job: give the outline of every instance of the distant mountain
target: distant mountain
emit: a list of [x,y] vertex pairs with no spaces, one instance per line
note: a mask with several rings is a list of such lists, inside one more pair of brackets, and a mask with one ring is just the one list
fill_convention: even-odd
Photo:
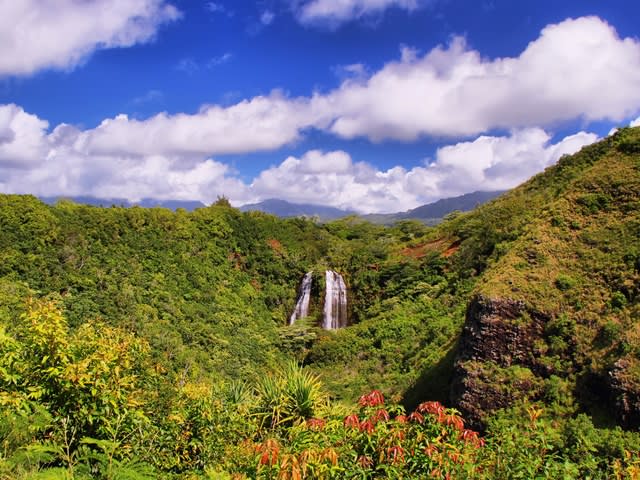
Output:
[[119,198],[114,198],[106,199],[87,196],[55,196],[53,197],[40,197],[41,201],[50,205],[53,205],[61,200],[69,200],[75,203],[103,207],[117,206],[128,207],[137,206],[150,208],[157,207],[167,208],[172,210],[176,210],[180,208],[190,211],[207,206],[203,203],[198,201],[162,200],[146,198],[138,202],[131,202],[125,199]]
[[364,218],[374,223],[388,224],[392,224],[400,220],[416,219],[431,225],[438,223],[448,214],[454,211],[461,211],[463,212],[472,210],[478,206],[491,200],[501,195],[505,191],[476,191],[476,192],[465,194],[460,196],[442,199],[430,204],[423,205],[407,211],[403,212],[387,214],[377,214],[365,215]]
[[296,217],[300,216],[309,217],[317,217],[321,220],[325,221],[335,219],[354,214],[355,212],[327,206],[308,204],[295,204],[284,200],[274,199],[268,199],[258,203],[244,205],[240,207],[240,211],[260,211],[281,217]]
[[[403,212],[384,214],[370,214],[361,216],[370,222],[390,225],[400,220],[415,219],[422,221],[427,224],[435,224],[440,222],[443,217],[455,210],[468,211],[500,195],[502,191],[492,192],[475,192],[456,197],[443,199]],[[322,221],[328,221],[356,214],[356,212],[328,206],[309,204],[298,204],[278,199],[270,199],[257,203],[240,206],[240,211],[260,211],[282,217],[316,217]],[[198,201],[164,200],[145,198],[138,202],[132,202],[122,198],[99,198],[88,196],[54,196],[40,198],[43,202],[52,205],[61,200],[69,200],[75,203],[103,207],[117,206],[130,207],[134,206],[149,207],[160,207],[175,210],[180,208],[189,211],[207,206],[203,203]]]
[[[415,219],[431,225],[439,223],[448,214],[454,211],[469,211],[482,204],[504,193],[504,191],[494,191],[488,192],[478,191],[457,197],[447,198],[403,212],[384,214],[373,214],[361,215],[361,217],[373,223],[389,225],[401,220]],[[298,216],[311,217],[318,217],[322,222],[356,214],[356,212],[332,207],[310,204],[297,204],[277,199],[269,199],[258,203],[245,205],[240,207],[240,211],[249,211],[256,210],[282,217],[294,217]]]

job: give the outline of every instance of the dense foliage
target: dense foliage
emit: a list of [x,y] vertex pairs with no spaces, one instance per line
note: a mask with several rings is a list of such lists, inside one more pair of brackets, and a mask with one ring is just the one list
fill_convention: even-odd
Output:
[[[640,276],[640,129],[627,129],[560,162],[520,187],[470,213],[451,215],[437,228],[406,220],[387,228],[352,217],[321,225],[302,219],[280,219],[261,213],[240,213],[224,200],[191,213],[155,208],[97,208],[64,201],[50,207],[29,196],[0,195],[0,478],[283,478],[640,478],[640,436],[631,422],[620,430],[602,383],[615,371],[627,400],[640,389]],[[534,314],[547,320],[533,347],[536,361],[468,362],[467,366],[511,402],[486,410],[480,433],[469,429],[458,411],[446,407],[468,303],[477,294],[522,302],[524,314],[510,321],[525,331]],[[287,327],[300,279],[307,272],[331,268],[342,272],[349,287],[351,327],[329,333],[316,327],[321,316],[322,276],[317,274],[309,318]]]

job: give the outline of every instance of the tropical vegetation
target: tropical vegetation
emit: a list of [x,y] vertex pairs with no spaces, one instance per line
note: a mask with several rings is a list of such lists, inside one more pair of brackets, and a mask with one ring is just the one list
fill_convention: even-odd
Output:
[[[153,478],[267,479],[328,478],[640,478],[640,133],[639,128],[623,130],[562,160],[525,184],[468,213],[453,213],[434,228],[406,219],[386,228],[354,216],[323,224],[300,218],[280,219],[260,212],[238,212],[223,198],[211,206],[190,212],[153,208],[94,207],[62,201],[51,207],[30,196],[0,195],[0,478],[122,479]],[[287,326],[302,275],[331,268],[342,273],[349,287],[351,326],[336,332],[321,330],[323,275],[315,276],[309,317]],[[481,395],[474,411],[462,400]]]

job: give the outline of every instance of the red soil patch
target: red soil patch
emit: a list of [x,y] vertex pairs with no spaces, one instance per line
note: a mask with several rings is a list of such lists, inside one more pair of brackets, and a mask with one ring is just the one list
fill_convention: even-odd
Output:
[[412,258],[417,259],[421,258],[425,256],[427,252],[439,251],[443,250],[446,244],[445,239],[440,239],[429,242],[412,247],[407,247],[401,250],[401,255]]
[[407,247],[401,250],[400,254],[406,257],[410,257],[416,259],[424,257],[426,245],[422,244],[424,245],[420,245],[413,247]]
[[459,250],[461,241],[457,241],[455,242],[449,246],[445,252],[442,253],[443,257],[447,258],[451,256],[457,251]]
[[282,250],[282,244],[276,239],[269,239],[268,241],[267,239],[267,244],[275,251],[280,253]]
[[446,239],[443,238],[426,243],[410,247],[406,247],[401,250],[400,254],[405,257],[409,257],[415,259],[419,259],[425,256],[429,252],[439,252],[446,258],[447,258],[454,254],[460,247],[460,241],[456,241],[450,244]]

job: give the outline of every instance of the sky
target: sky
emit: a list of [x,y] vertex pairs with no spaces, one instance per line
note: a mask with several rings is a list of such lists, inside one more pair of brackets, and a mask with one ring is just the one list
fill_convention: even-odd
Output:
[[270,198],[332,206],[366,213],[402,211],[443,198],[481,190],[500,190],[514,187],[554,163],[559,158],[608,135],[615,128],[640,123],[640,1],[620,0],[215,0],[0,0],[0,192],[55,196],[90,196],[107,199],[198,200],[208,204],[223,196],[237,206]]

